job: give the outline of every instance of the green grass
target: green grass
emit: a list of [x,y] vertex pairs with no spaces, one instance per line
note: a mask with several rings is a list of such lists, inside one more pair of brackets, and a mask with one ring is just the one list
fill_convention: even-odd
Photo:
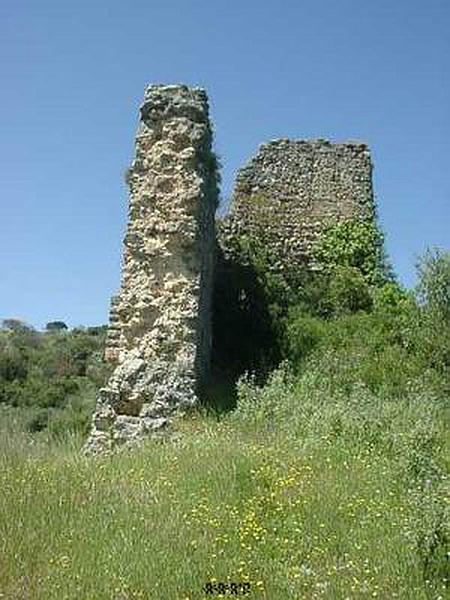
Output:
[[[97,389],[109,371],[101,359],[101,339],[94,330],[51,335],[29,331],[0,333],[0,600],[203,600],[213,596],[201,590],[206,584],[249,583],[249,598],[270,600],[359,599],[443,600],[448,597],[448,566],[450,531],[448,478],[450,449],[448,427],[450,383],[449,256],[433,258],[420,305],[394,283],[377,291],[371,308],[351,314],[339,295],[342,309],[323,316],[314,308],[316,295],[281,315],[275,329],[286,361],[259,387],[265,369],[241,380],[231,394],[226,371],[206,390],[203,407],[175,423],[166,438],[149,440],[142,447],[94,458],[80,452]],[[346,283],[343,292],[356,290]]]
[[0,597],[4,599],[28,598],[39,599],[198,599],[210,597],[200,591],[207,582],[251,582],[251,597],[271,600],[314,598],[383,598],[422,599],[445,597],[445,481],[441,470],[446,440],[441,403],[415,388],[402,400],[376,397],[362,386],[347,396],[327,388],[327,379],[313,369],[301,378],[292,378],[280,370],[263,389],[241,382],[237,410],[218,421],[206,414],[194,414],[177,424],[173,435],[165,441],[148,441],[144,447],[93,460],[75,451],[81,440],[73,437],[61,444],[15,432],[13,425],[2,437],[0,481],[0,535],[3,545],[0,561]]

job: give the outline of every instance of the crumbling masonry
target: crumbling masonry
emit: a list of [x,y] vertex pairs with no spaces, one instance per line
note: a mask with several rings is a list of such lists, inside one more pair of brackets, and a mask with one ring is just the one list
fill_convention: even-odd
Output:
[[[213,278],[217,242],[220,256],[216,292],[216,314],[227,313],[227,277],[239,260],[240,242],[249,236],[257,240],[271,255],[271,267],[281,272],[303,266],[314,268],[314,245],[328,222],[350,219],[374,219],[375,213],[372,186],[372,165],[368,147],[360,143],[333,144],[325,140],[305,141],[276,140],[262,146],[256,156],[239,172],[229,215],[221,223],[217,241],[214,218],[218,198],[216,160],[211,148],[212,135],[209,121],[207,96],[203,90],[180,85],[172,86],[152,85],[146,89],[136,141],[136,156],[128,173],[129,195],[129,218],[126,232],[121,289],[113,299],[105,358],[116,367],[105,388],[100,390],[87,449],[96,452],[126,442],[139,440],[166,425],[173,415],[195,404],[200,390],[208,377],[211,349],[211,322]],[[216,346],[231,342],[225,318],[224,337],[216,336]]]
[[220,227],[220,243],[225,256],[233,260],[237,241],[249,235],[258,240],[271,255],[274,269],[281,272],[304,265],[314,266],[314,245],[327,223],[352,219],[374,219],[375,213],[372,185],[372,164],[368,148],[364,143],[352,142],[337,144],[325,140],[299,141],[280,139],[262,145],[257,154],[238,174],[230,211]]
[[281,356],[267,294],[258,271],[262,268],[277,276],[270,281],[277,281],[280,288],[280,307],[286,300],[289,290],[295,293],[305,270],[313,271],[322,268],[314,249],[324,230],[329,224],[352,219],[372,220],[375,215],[372,187],[372,163],[367,146],[356,141],[337,144],[324,140],[298,141],[282,139],[263,144],[254,158],[238,173],[229,213],[219,224],[218,233],[219,248],[214,303],[213,353],[215,370],[218,376],[232,379],[247,370],[262,372],[278,362]]
[[215,232],[214,216],[217,204],[216,161],[211,149],[212,133],[209,121],[207,95],[202,89],[180,86],[151,85],[147,88],[142,106],[137,136],[135,157],[127,176],[129,187],[129,219],[125,237],[121,290],[112,303],[110,324],[105,359],[115,364],[115,370],[104,388],[100,390],[94,415],[92,429],[87,448],[94,452],[111,448],[120,443],[138,440],[166,425],[171,416],[195,404],[198,391],[208,374],[211,342],[211,298],[213,279]]

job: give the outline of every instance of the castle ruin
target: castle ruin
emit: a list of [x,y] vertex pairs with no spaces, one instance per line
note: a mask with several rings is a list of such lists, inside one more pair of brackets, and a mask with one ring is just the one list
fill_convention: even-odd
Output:
[[[233,267],[240,259],[236,249],[244,238],[252,236],[271,254],[273,268],[280,272],[301,267],[315,268],[314,245],[326,224],[351,219],[373,220],[375,216],[372,182],[372,163],[367,145],[355,142],[336,144],[323,140],[303,141],[275,140],[261,146],[258,153],[238,174],[230,212],[219,224],[219,233],[216,238],[215,216],[218,200],[216,159],[211,149],[212,137],[206,92],[179,84],[174,86],[152,85],[147,88],[141,110],[134,160],[127,176],[129,188],[129,219],[125,237],[121,289],[112,301],[105,357],[116,367],[107,384],[99,393],[87,449],[94,452],[139,439],[164,427],[174,415],[195,404],[200,390],[208,378],[211,355],[212,292],[217,248],[219,253],[216,299],[228,284],[226,265]],[[220,311],[228,311],[227,296],[222,294]],[[228,341],[219,336],[215,344]]]
[[271,255],[274,268],[281,272],[304,265],[314,266],[314,245],[327,223],[352,219],[373,219],[375,212],[372,185],[372,164],[369,150],[365,144],[357,142],[334,143],[320,139],[312,141],[280,139],[262,145],[254,158],[238,173],[230,211],[221,225],[220,238],[221,246],[226,256],[234,257],[235,242],[247,234],[258,240]]

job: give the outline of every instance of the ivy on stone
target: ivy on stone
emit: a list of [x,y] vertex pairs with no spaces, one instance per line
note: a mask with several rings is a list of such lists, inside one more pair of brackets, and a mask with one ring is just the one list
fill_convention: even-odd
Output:
[[384,248],[384,236],[376,224],[372,221],[352,220],[334,222],[325,226],[315,247],[314,256],[322,268],[328,271],[333,271],[338,267],[350,267],[358,269],[369,285],[379,286],[393,279],[392,269],[388,262]]

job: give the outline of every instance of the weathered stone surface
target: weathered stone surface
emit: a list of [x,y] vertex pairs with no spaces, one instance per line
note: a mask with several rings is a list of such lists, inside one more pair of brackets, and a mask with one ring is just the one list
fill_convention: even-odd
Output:
[[261,240],[274,257],[274,267],[280,271],[306,264],[314,267],[312,248],[324,225],[331,221],[359,218],[371,220],[374,216],[374,206],[372,184],[372,164],[368,147],[364,143],[348,142],[337,144],[321,139],[311,141],[280,139],[262,145],[257,154],[238,174],[229,215],[222,221],[220,229],[220,243],[225,256],[232,258],[236,240],[246,235],[252,235]]
[[152,85],[146,89],[136,141],[135,158],[128,172],[129,196],[129,219],[125,237],[121,289],[112,300],[110,322],[105,357],[117,366],[106,386],[99,392],[88,449],[94,451],[111,448],[120,443],[135,441],[167,424],[173,414],[195,404],[197,393],[208,373],[211,343],[211,304],[215,235],[214,216],[217,205],[216,161],[211,149],[212,134],[209,121],[207,95],[202,89],[178,85],[174,86]]
[[263,373],[277,364],[282,355],[273,321],[273,309],[258,270],[265,269],[277,275],[271,281],[276,282],[280,290],[280,307],[288,300],[290,290],[296,292],[305,272],[320,269],[321,265],[315,256],[314,247],[326,225],[332,222],[354,219],[372,220],[375,215],[372,187],[372,165],[369,150],[365,144],[350,142],[337,144],[324,140],[299,141],[280,139],[262,145],[256,155],[238,172],[229,214],[218,223],[219,245],[217,272],[214,296],[214,368],[220,378],[231,380],[247,370]]

